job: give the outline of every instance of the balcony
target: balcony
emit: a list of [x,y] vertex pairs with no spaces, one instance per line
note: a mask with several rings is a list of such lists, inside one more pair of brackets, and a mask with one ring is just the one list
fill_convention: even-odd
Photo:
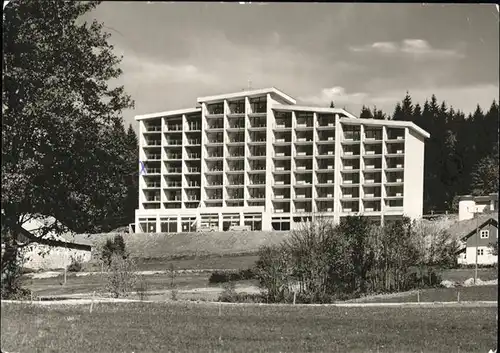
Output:
[[182,168],[178,167],[173,167],[175,168],[166,168],[167,173],[176,174],[181,174],[182,172]]
[[344,138],[342,142],[342,144],[356,144],[360,142],[360,132],[358,131],[344,131]]
[[334,169],[334,163],[333,161],[330,163],[318,163],[318,170],[324,170],[333,171]]
[[186,187],[187,188],[199,188],[201,186],[199,182],[197,181],[189,181]]
[[267,127],[266,121],[265,120],[257,119],[253,118],[255,119],[250,119],[250,126],[247,128],[251,131],[265,131]]
[[307,136],[301,135],[297,135],[295,142],[296,145],[308,145],[313,143],[313,136],[311,135],[305,135]]
[[145,129],[144,133],[156,133],[161,132],[161,125],[145,125]]
[[189,124],[188,126],[188,130],[186,131],[187,133],[192,132],[200,132],[201,130],[201,124]]
[[148,175],[161,174],[161,168],[156,168],[148,167],[147,169],[146,167],[145,173]]
[[156,154],[154,153],[152,154],[146,154],[146,160],[151,161],[157,160],[161,160],[161,154],[159,153]]
[[364,138],[364,143],[367,144],[377,144],[382,142],[382,129],[371,129],[367,127],[365,127]]
[[245,102],[246,101],[242,100],[241,101],[229,102],[229,108],[228,117],[237,117],[244,116],[245,114]]
[[166,160],[182,160],[182,154],[179,153],[179,154],[170,153],[166,155]]
[[181,181],[167,181],[165,188],[181,188],[182,186],[182,185]]
[[192,174],[199,174],[201,171],[202,170],[198,167],[188,167],[187,169],[187,173]]
[[292,127],[291,124],[291,120],[287,122],[283,121],[284,122],[277,122],[274,124],[273,125],[273,130],[276,131],[291,131]]
[[156,182],[146,182],[146,184],[145,188],[159,188],[161,187],[161,183],[158,181]]
[[178,139],[180,140],[166,140],[166,146],[178,146],[182,145],[182,140]]
[[245,125],[244,121],[242,121],[240,122],[230,123],[227,129],[229,131],[238,131],[243,130],[245,129]]
[[389,143],[393,143],[404,142],[405,138],[405,130],[401,128],[387,128],[387,138],[386,142]]
[[145,143],[146,144],[142,147],[148,148],[146,147],[161,147],[161,139],[155,140],[147,140],[146,138]]
[[260,97],[256,98],[250,99],[250,111],[249,116],[261,116],[267,114],[267,102],[266,97]]
[[210,132],[219,131],[223,131],[224,127],[225,126],[221,123],[215,123],[211,124],[208,124],[205,130],[205,131]]
[[224,114],[224,103],[220,102],[222,103],[207,104],[207,117],[212,116],[210,117],[222,115]]
[[198,153],[187,153],[187,159],[193,160],[196,159],[200,159],[201,157],[202,156]]
[[182,131],[183,129],[182,125],[180,124],[176,124],[174,125],[167,125],[164,127],[164,131],[165,133],[172,132],[177,133]]
[[188,145],[191,146],[200,146],[201,144],[201,139],[188,139]]
[[222,145],[223,143],[223,142],[222,138],[211,138],[207,140],[206,145],[209,146]]

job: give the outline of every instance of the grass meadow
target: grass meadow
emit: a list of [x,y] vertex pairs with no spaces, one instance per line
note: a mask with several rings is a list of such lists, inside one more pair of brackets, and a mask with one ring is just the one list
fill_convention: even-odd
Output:
[[427,352],[442,353],[486,352],[497,347],[497,307],[489,308],[482,307],[388,308],[358,308],[248,305],[244,306],[222,305],[220,310],[217,305],[181,303],[139,303],[95,304],[91,314],[88,305],[67,306],[63,305],[49,306],[2,303],[1,345],[8,352],[178,352],[402,352]]

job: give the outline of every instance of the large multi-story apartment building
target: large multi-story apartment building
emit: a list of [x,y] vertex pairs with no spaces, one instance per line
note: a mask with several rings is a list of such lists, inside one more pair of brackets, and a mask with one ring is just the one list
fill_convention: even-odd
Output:
[[274,87],[270,88],[197,98],[200,107],[135,116],[139,123],[140,167],[139,208],[136,212],[136,232],[191,232],[201,225],[224,231],[232,226],[248,226],[253,230],[292,230],[298,223],[318,217],[329,217],[335,222],[348,215],[361,214],[381,222],[405,215],[413,219],[422,217],[423,201],[424,141],[430,135],[411,122],[367,119],[360,119],[342,109],[298,106],[293,98]]

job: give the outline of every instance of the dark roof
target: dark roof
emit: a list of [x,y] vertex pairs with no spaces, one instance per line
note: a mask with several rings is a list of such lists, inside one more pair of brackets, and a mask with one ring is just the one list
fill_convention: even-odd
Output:
[[474,218],[473,219],[460,221],[451,226],[448,231],[454,238],[460,240],[464,240],[474,233],[478,224],[479,224],[479,228],[483,227],[487,223],[492,220],[494,221],[497,226],[498,222],[498,213],[483,213],[478,215],[478,219]]

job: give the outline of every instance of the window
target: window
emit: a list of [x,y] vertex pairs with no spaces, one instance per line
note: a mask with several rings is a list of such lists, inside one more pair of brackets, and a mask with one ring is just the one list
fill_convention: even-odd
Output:
[[164,233],[176,233],[177,231],[177,217],[167,217],[165,218],[161,218],[161,232]]
[[489,238],[489,230],[481,230],[480,233],[480,237],[481,239],[485,239]]
[[156,231],[156,218],[143,218],[139,219],[139,227],[141,232],[146,233],[155,233]]
[[484,249],[478,249],[477,252],[478,255],[480,256],[484,255]]

